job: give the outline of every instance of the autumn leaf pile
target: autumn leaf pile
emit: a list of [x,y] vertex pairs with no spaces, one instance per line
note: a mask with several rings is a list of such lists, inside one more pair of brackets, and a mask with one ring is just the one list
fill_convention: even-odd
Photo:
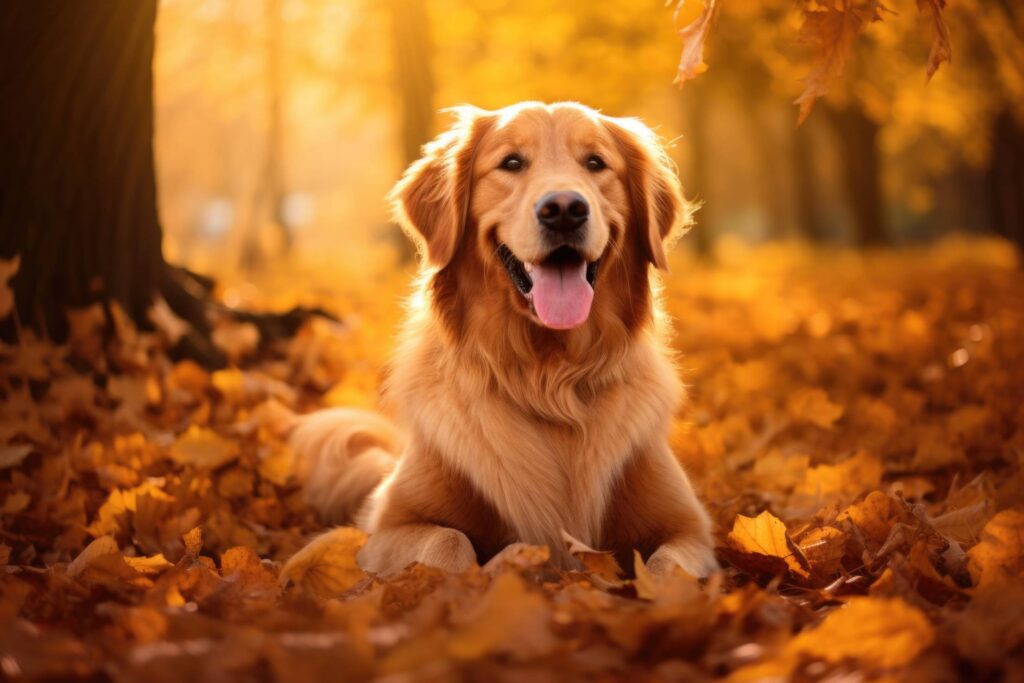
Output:
[[[181,322],[155,308],[155,330],[138,330],[114,307],[71,312],[72,337],[57,346],[22,328],[19,343],[0,346],[0,675],[7,680],[220,681],[642,680],[1021,680],[1024,661],[1024,279],[1011,250],[1001,243],[949,241],[927,248],[866,254],[791,246],[748,247],[723,242],[712,265],[677,258],[664,290],[691,399],[677,418],[671,440],[716,520],[721,571],[702,583],[682,573],[658,580],[637,566],[619,568],[608,554],[566,539],[587,570],[560,574],[547,566],[547,549],[515,545],[481,568],[456,576],[418,565],[386,580],[363,574],[354,561],[363,535],[340,528],[282,573],[284,563],[323,528],[303,503],[285,438],[292,416],[327,404],[373,404],[377,373],[388,348],[407,274],[384,277],[365,290],[311,292],[267,287],[293,303],[336,303],[343,322],[311,321],[293,340],[262,340],[254,327],[219,320],[215,339],[234,363],[212,373],[170,353]],[[18,316],[0,282],[0,314]]]

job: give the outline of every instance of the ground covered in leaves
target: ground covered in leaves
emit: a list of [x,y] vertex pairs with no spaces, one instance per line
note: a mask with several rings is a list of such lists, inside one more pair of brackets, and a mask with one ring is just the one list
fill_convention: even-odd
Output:
[[[228,287],[220,293],[231,304],[273,290],[284,303],[333,304],[343,322],[314,321],[288,342],[261,341],[254,327],[221,321],[215,340],[234,359],[232,368],[211,373],[167,353],[182,330],[165,309],[155,309],[156,331],[140,332],[114,310],[74,311],[73,336],[59,347],[22,330],[20,344],[0,346],[0,677],[11,680],[221,681],[631,680],[1024,680],[1024,279],[1012,251],[1002,244],[954,241],[924,249],[865,254],[722,244],[714,266],[679,259],[665,291],[692,400],[680,413],[671,439],[717,521],[721,572],[703,583],[686,576],[625,578],[607,555],[576,548],[587,571],[558,574],[545,565],[546,549],[519,547],[461,576],[416,566],[387,581],[362,574],[353,558],[363,538],[354,530],[339,532],[338,543],[282,576],[283,563],[323,527],[303,505],[283,435],[292,416],[325,405],[374,405],[378,370],[389,345],[407,276],[301,292],[269,282],[264,290]],[[15,315],[5,289],[0,281],[0,315]]]

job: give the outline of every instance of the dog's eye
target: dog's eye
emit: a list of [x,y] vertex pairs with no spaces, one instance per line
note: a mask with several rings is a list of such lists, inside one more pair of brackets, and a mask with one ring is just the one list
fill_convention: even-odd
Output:
[[523,169],[525,164],[524,159],[518,154],[514,153],[506,156],[499,165],[500,169],[512,172],[517,172]]
[[585,163],[587,169],[593,172],[598,172],[608,167],[603,159],[603,158],[595,154],[588,157]]

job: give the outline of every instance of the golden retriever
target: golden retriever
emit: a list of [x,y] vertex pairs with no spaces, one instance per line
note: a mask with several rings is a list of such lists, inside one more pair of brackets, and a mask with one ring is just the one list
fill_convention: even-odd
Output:
[[[666,246],[682,232],[691,215],[672,165],[654,133],[637,120],[608,117],[576,103],[527,103],[495,111],[458,107],[455,125],[428,144],[391,193],[399,222],[424,253],[420,283],[386,381],[385,396],[394,407],[403,438],[381,417],[351,410],[326,411],[306,418],[292,436],[301,463],[307,499],[331,522],[355,522],[371,535],[357,558],[365,570],[388,575],[415,561],[457,572],[490,558],[512,542],[548,545],[558,566],[573,567],[562,532],[595,548],[613,550],[624,567],[631,567],[635,548],[658,574],[677,566],[698,577],[716,569],[709,519],[669,446],[666,433],[683,391],[666,347],[654,269],[666,269]],[[330,543],[330,534],[313,543]]]

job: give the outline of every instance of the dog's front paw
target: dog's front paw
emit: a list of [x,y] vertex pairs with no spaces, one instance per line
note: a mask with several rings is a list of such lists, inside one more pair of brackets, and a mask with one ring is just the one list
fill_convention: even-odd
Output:
[[385,576],[398,572],[414,562],[457,573],[467,571],[476,561],[476,554],[471,542],[465,534],[455,529],[431,525],[407,525],[382,530],[372,533],[358,555],[358,563],[364,570]]
[[656,576],[664,576],[670,574],[676,566],[698,579],[709,576],[720,569],[712,545],[701,542],[670,542],[659,547],[646,562],[646,566],[649,572]]

